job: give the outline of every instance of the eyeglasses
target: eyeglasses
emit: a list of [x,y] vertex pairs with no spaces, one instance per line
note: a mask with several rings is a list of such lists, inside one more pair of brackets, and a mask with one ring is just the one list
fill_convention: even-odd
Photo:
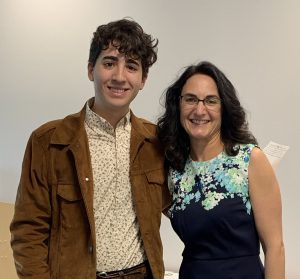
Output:
[[183,105],[190,106],[196,106],[200,103],[198,102],[203,102],[203,103],[207,109],[214,109],[220,105],[221,104],[221,100],[219,97],[215,96],[208,96],[201,100],[194,95],[188,94],[184,95],[181,95],[180,97],[182,101]]

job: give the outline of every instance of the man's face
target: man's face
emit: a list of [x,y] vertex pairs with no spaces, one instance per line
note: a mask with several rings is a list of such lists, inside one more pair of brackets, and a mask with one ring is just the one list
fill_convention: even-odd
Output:
[[94,67],[90,63],[88,67],[88,76],[90,80],[94,82],[95,92],[95,101],[94,108],[95,112],[102,116],[108,114],[116,113],[119,115],[125,115],[129,109],[129,105],[143,87],[146,79],[143,75],[142,68],[140,60],[136,60],[119,53],[118,49],[110,45],[109,48],[102,51],[99,56]]

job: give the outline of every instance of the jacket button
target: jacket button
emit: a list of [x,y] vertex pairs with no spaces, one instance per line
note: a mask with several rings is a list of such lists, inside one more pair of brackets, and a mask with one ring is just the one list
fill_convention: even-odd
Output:
[[91,253],[93,252],[93,246],[91,244],[88,248],[88,252]]

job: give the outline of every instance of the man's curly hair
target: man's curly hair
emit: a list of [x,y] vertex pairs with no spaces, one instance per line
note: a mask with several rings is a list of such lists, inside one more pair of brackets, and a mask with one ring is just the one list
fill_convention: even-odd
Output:
[[109,48],[110,44],[118,48],[118,51],[134,59],[140,59],[143,72],[143,77],[147,77],[149,69],[157,60],[157,50],[158,40],[151,37],[151,35],[145,33],[140,25],[132,19],[122,19],[120,20],[111,22],[104,25],[100,25],[94,33],[93,36],[90,47],[89,60],[88,62],[95,66],[96,61],[102,50]]

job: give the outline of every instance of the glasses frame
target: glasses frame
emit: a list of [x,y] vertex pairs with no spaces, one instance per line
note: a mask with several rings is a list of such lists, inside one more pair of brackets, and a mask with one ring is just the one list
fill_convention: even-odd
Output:
[[[203,99],[200,99],[196,96],[192,94],[184,94],[179,96],[181,101],[184,100],[184,102],[183,104],[187,106],[194,107],[198,106],[199,102],[203,102],[203,104],[206,108],[211,109],[216,107],[219,105],[221,105],[222,101],[218,96],[212,95],[207,96]],[[193,98],[197,101],[196,102],[192,104],[185,101],[184,98],[187,97],[187,96]],[[219,101],[216,103],[208,103],[209,98],[210,99],[214,99]]]

